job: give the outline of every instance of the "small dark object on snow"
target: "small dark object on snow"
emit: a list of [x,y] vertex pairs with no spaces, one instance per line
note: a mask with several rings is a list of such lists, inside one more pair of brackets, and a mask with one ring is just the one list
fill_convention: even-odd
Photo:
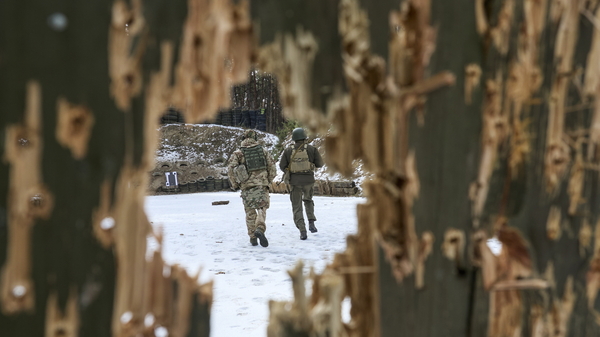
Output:
[[212,202],[212,205],[225,205],[229,204],[229,201],[216,201]]

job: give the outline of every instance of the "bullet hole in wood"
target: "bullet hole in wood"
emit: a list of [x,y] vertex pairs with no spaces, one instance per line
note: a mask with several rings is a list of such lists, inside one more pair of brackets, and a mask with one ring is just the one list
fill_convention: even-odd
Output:
[[100,223],[100,227],[105,230],[107,230],[113,228],[115,225],[115,220],[111,217],[105,217]]
[[71,130],[73,134],[77,134],[81,132],[82,131],[85,124],[85,120],[83,116],[77,116],[71,119]]
[[59,32],[63,31],[67,28],[68,24],[68,20],[66,16],[62,13],[53,13],[48,17],[47,22],[50,27],[54,30]]
[[35,195],[31,197],[30,201],[31,205],[32,205],[36,207],[42,207],[43,202],[43,198],[41,194],[35,194]]
[[120,320],[122,324],[126,324],[128,323],[132,320],[133,316],[132,312],[128,311],[121,315]]
[[155,318],[153,314],[151,313],[149,313],[145,316],[144,321],[144,326],[148,328],[153,326],[155,322]]
[[165,327],[159,326],[161,327],[157,327],[154,332],[156,337],[168,337],[169,335],[168,331]]
[[12,290],[12,295],[16,298],[21,298],[25,296],[27,292],[27,290],[25,286],[21,285],[16,285]]
[[23,147],[29,146],[30,145],[30,141],[28,139],[24,138],[19,138],[18,140],[18,144]]
[[195,35],[193,41],[194,47],[198,48],[201,47],[203,42],[201,37],[197,35]]

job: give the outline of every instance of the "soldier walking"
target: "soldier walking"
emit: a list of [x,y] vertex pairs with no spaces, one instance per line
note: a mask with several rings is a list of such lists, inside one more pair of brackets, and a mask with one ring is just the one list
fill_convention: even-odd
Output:
[[260,145],[257,140],[257,134],[255,130],[246,130],[243,137],[240,147],[232,154],[228,164],[228,176],[233,190],[240,189],[246,215],[246,222],[248,233],[252,246],[257,246],[259,240],[262,247],[268,247],[268,241],[265,235],[266,229],[266,211],[270,205],[269,186],[277,174],[275,164],[269,152]]
[[309,230],[313,233],[318,232],[315,224],[316,218],[314,211],[313,193],[315,180],[314,175],[315,168],[319,168],[323,166],[323,160],[317,149],[307,143],[306,131],[302,128],[295,128],[292,133],[292,140],[296,142],[294,145],[285,149],[282,155],[279,166],[284,173],[284,179],[291,186],[290,191],[290,198],[292,205],[294,222],[300,233],[300,240],[307,240],[307,235],[306,226],[303,215],[303,203],[309,223]]

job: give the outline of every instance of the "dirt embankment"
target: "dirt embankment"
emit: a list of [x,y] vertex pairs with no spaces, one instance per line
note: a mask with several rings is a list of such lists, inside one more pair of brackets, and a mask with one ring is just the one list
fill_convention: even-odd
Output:
[[[244,128],[232,127],[210,124],[167,124],[160,127],[161,139],[156,154],[156,167],[150,172],[151,177],[148,189],[149,195],[177,192],[181,193],[202,191],[225,190],[229,189],[226,174],[226,167],[230,156],[239,146],[242,140]],[[357,170],[355,175],[349,179],[328,172],[326,167],[319,169],[316,173],[315,195],[356,195],[361,193],[360,185],[365,177],[357,164]],[[277,136],[265,132],[257,131],[259,142],[273,154],[274,158],[279,159],[280,153],[275,149],[278,142]],[[288,193],[288,188],[284,183],[277,184],[281,179],[281,173],[278,168],[278,175],[273,184],[271,190],[276,193]],[[166,172],[177,172],[177,178],[180,188],[166,187]],[[313,145],[319,148],[320,152],[325,156],[322,138],[317,138],[312,140]],[[291,143],[290,139],[283,144]]]

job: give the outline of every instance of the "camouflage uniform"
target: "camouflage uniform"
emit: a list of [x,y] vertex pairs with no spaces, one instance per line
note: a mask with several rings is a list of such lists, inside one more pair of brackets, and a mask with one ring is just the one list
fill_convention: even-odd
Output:
[[[251,239],[255,239],[255,231],[260,230],[263,234],[266,230],[266,210],[270,205],[269,191],[268,187],[276,176],[276,166],[269,152],[263,148],[263,152],[266,160],[266,169],[257,171],[250,172],[248,179],[240,184],[235,180],[234,170],[237,166],[246,164],[244,154],[241,149],[236,150],[231,156],[228,165],[228,176],[233,189],[240,188],[246,216],[246,222],[248,233]],[[241,148],[249,148],[259,145],[254,138],[245,138],[241,144]]]
[[[290,178],[290,198],[292,205],[293,216],[295,225],[301,231],[301,239],[305,239],[306,227],[303,214],[303,205],[311,228],[311,232],[316,232],[314,225],[316,218],[314,211],[313,193],[315,180],[314,175],[314,170],[307,172],[291,173]],[[294,145],[285,149],[281,157],[280,164],[280,169],[284,172],[288,169],[291,162],[291,158],[295,150],[302,146],[306,146],[308,161],[313,164],[315,168],[321,168],[324,164],[323,160],[317,148],[307,144],[304,138],[303,140],[296,141]]]

